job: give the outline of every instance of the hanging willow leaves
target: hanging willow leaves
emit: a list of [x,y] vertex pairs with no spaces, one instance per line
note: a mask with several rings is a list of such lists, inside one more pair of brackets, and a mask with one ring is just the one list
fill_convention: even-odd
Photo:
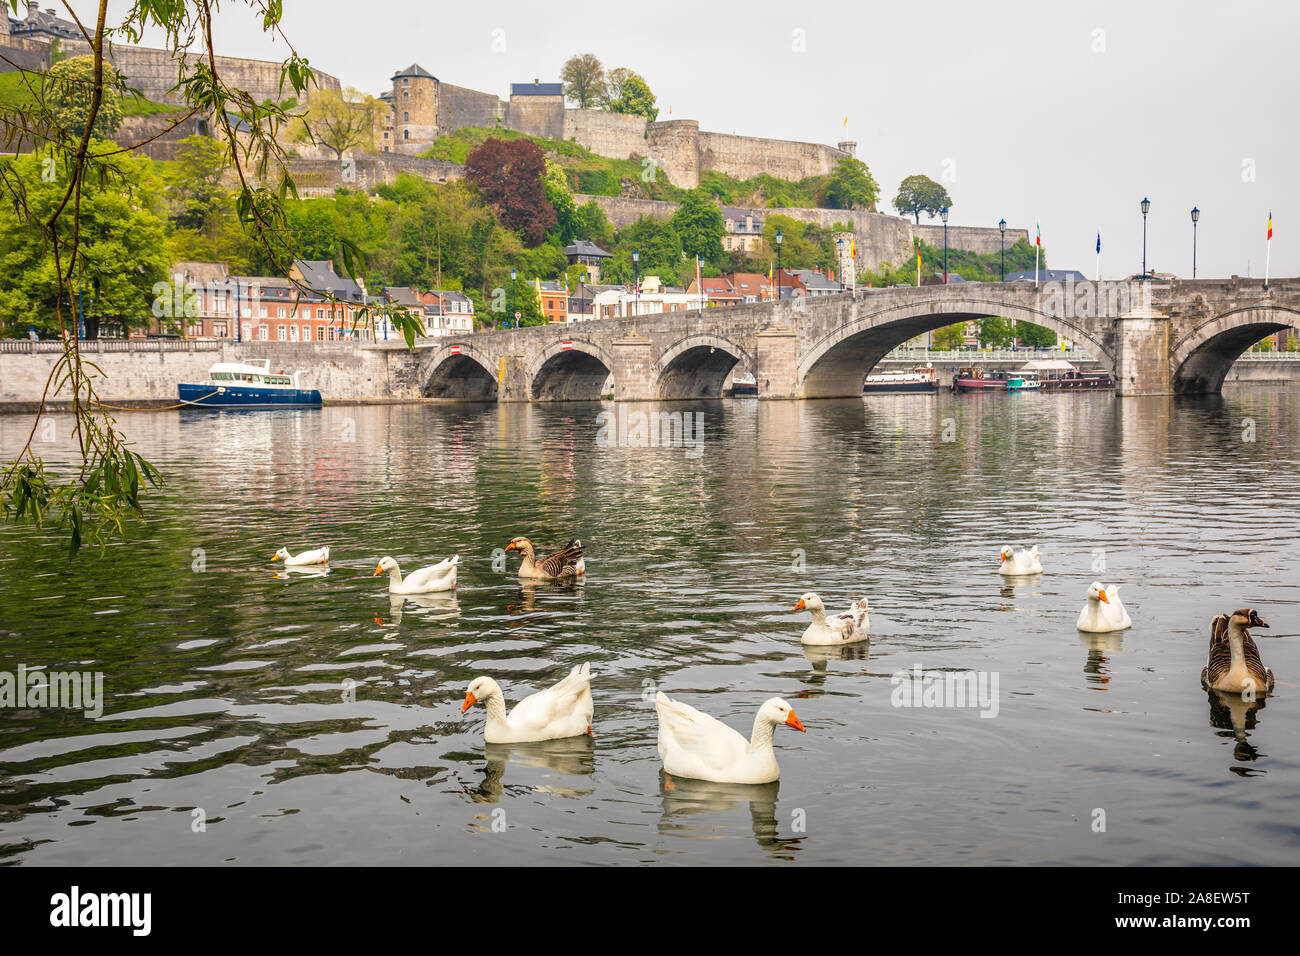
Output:
[[[87,253],[81,231],[85,192],[124,179],[116,158],[144,145],[97,139],[96,124],[121,95],[139,95],[111,65],[110,46],[161,34],[178,73],[169,93],[184,105],[163,133],[196,116],[205,119],[237,181],[236,214],[241,225],[281,275],[288,275],[293,256],[285,203],[298,194],[280,141],[291,118],[284,106],[258,100],[222,77],[212,37],[217,0],[135,0],[115,24],[108,21],[108,0],[98,0],[93,19],[82,17],[65,5],[90,50],[90,68],[19,72],[27,95],[19,105],[0,105],[0,142],[17,153],[26,150],[49,161],[58,172],[59,194],[51,210],[36,210],[20,163],[0,161],[0,193],[16,212],[21,226],[39,235],[43,250],[54,262],[53,312],[63,349],[48,375],[27,442],[0,475],[0,516],[40,527],[53,522],[67,535],[70,555],[87,543],[101,547],[124,532],[124,522],[142,517],[141,491],[162,484],[160,472],[132,449],[98,395],[104,372],[82,357],[74,310],[74,279],[94,278],[99,267]],[[301,102],[316,79],[308,61],[295,50],[281,29],[282,0],[242,0],[241,6],[290,51],[280,68],[281,102]],[[32,448],[38,425],[54,400],[71,405],[76,460],[65,475],[55,474]],[[425,331],[415,315],[369,307],[358,311],[354,329],[365,324],[373,331],[376,316],[387,315],[409,345]],[[365,265],[364,255],[351,242],[341,241],[337,253],[346,274],[354,280]],[[69,123],[67,103],[77,103],[77,123]],[[17,12],[17,0],[4,5]],[[297,282],[299,294],[311,291]]]

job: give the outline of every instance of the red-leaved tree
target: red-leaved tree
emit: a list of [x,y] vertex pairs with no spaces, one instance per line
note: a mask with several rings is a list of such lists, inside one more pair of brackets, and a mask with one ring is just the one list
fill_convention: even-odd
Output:
[[503,140],[492,138],[468,154],[466,161],[466,175],[486,200],[498,209],[503,225],[519,232],[528,247],[541,245],[546,232],[556,224],[556,212],[547,199],[542,179],[545,171],[545,159],[542,149],[527,140]]

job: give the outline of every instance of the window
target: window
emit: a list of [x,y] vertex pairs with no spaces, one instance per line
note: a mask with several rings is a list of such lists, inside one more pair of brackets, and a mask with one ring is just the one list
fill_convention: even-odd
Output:
[[325,326],[317,326],[316,331],[316,341],[324,341],[325,337]]
[[279,324],[277,327],[277,341],[284,341],[287,339],[286,328],[285,324]]
[[267,325],[262,324],[258,326],[258,339],[264,341],[269,339],[269,330]]
[[268,308],[263,306],[259,308],[259,318],[266,318],[268,315]]
[[289,327],[289,340],[294,342],[298,341],[298,336],[299,328],[296,324]]
[[409,140],[410,136],[410,134],[409,130],[403,130],[403,138]]
[[213,308],[214,312],[223,313],[226,311],[226,300],[224,295],[216,295],[213,299]]
[[389,137],[389,131],[385,130],[383,134],[383,139],[388,141]]
[[286,315],[286,309],[283,307],[277,307],[277,318],[284,318]]
[[324,314],[325,310],[321,306],[316,309],[316,319],[322,319],[326,316]]
[[410,123],[410,116],[409,111],[404,111],[403,116],[403,123]]
[[402,81],[403,86],[405,86],[409,85],[409,79],[408,77],[404,77],[403,76]]
[[409,97],[409,91],[403,91],[403,99],[408,99]]
[[310,341],[311,337],[311,326],[304,324],[302,327],[302,341]]

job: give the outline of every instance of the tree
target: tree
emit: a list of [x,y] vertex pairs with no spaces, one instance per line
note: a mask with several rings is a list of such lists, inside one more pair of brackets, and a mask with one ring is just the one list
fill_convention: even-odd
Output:
[[556,239],[561,246],[566,245],[574,238],[576,207],[563,167],[547,158],[543,180],[543,184],[547,200],[556,212],[556,223],[547,237]]
[[[78,56],[58,61],[50,67],[46,80],[47,101],[58,125],[70,136],[79,137],[90,114],[95,84],[95,61],[93,56]],[[123,83],[119,75],[110,69],[102,89],[102,99],[95,117],[92,134],[100,139],[110,139],[119,129],[123,120],[123,112],[120,100]]]
[[385,107],[377,98],[362,93],[352,88],[348,88],[341,94],[331,89],[314,89],[307,98],[306,111],[296,117],[289,134],[294,141],[318,144],[333,151],[340,161],[346,151],[361,149],[373,153],[375,130],[382,119]]
[[941,350],[954,350],[959,348],[964,344],[966,325],[964,321],[932,331],[931,342],[933,348]]
[[1026,322],[1018,322],[1014,328],[1021,345],[1034,348],[1055,348],[1058,342],[1058,337],[1055,331],[1042,326]]
[[[87,337],[95,338],[100,324],[111,324],[121,331],[152,326],[155,319],[174,319],[173,296],[159,304],[155,284],[166,282],[168,266],[158,180],[148,159],[119,154],[112,164],[112,174],[100,182],[86,184],[81,194],[79,247],[70,285],[63,293],[63,308],[72,316],[85,316]],[[53,249],[38,230],[25,225],[11,203],[0,204],[0,328],[5,336],[26,335],[29,325],[45,336],[59,335],[58,314],[60,291]],[[12,159],[15,173],[27,182],[26,205],[33,214],[50,218],[61,200],[65,188],[56,181],[46,182],[40,175],[45,157],[38,153]],[[97,149],[112,146],[101,141],[91,141]],[[70,234],[71,221],[64,226]]]
[[545,156],[537,145],[527,140],[504,140],[490,138],[466,157],[466,176],[476,186],[483,197],[496,208],[504,227],[518,231],[527,246],[537,246],[542,242],[546,232],[556,224],[556,212],[548,200],[542,179],[545,169]]
[[566,97],[576,102],[579,108],[586,108],[594,106],[600,102],[606,94],[606,81],[605,72],[600,60],[592,53],[570,56],[564,64],[560,74]]
[[993,348],[1005,348],[1014,344],[1016,336],[1015,329],[1009,319],[998,316],[988,316],[978,320],[978,338],[980,345]]
[[837,163],[824,192],[824,203],[827,208],[873,210],[880,189],[864,163],[852,157],[845,157]]
[[658,109],[655,104],[656,98],[645,80],[636,74],[631,74],[623,79],[620,85],[620,95],[609,103],[609,108],[612,112],[644,116],[648,122],[654,122],[658,115]]
[[920,212],[926,212],[929,218],[934,218],[944,207],[951,207],[952,201],[944,187],[923,175],[918,174],[907,177],[901,182],[898,194],[893,201],[894,208],[901,214],[913,214],[918,225]]
[[624,85],[630,77],[640,77],[637,73],[628,68],[620,67],[609,72],[606,78],[606,87],[604,96],[600,99],[600,105],[607,110],[612,110],[612,104],[622,97]]
[[697,188],[685,193],[678,208],[669,221],[680,240],[682,250],[689,256],[699,256],[709,262],[721,260],[723,253],[722,238],[725,233],[725,225],[719,208],[711,202],[704,190]]

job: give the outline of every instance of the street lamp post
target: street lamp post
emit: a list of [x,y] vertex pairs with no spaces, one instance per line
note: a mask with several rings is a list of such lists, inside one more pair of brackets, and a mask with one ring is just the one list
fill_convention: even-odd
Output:
[[508,326],[513,323],[513,327],[518,328],[518,321],[514,316],[515,311],[514,306],[514,297],[517,274],[516,270],[512,269],[510,273],[511,283],[510,292],[508,300],[509,304]]
[[1001,239],[1000,242],[1001,266],[1001,281],[1005,283],[1005,245],[1006,221],[1004,217],[999,223],[999,227]]
[[838,259],[838,267],[840,271],[840,279],[839,283],[841,294],[844,290],[843,272],[844,270],[843,247],[843,238],[837,239]]
[[1147,259],[1146,255],[1147,229],[1147,218],[1150,206],[1150,202],[1148,198],[1144,198],[1140,204],[1143,217],[1143,279],[1147,279]]
[[585,282],[588,275],[584,272],[580,274],[580,302],[579,309],[580,321],[585,320]]
[[781,295],[781,253],[783,237],[782,231],[778,230],[775,237],[777,256],[777,292],[775,300],[779,306]]
[[634,315],[639,315],[639,296],[640,292],[639,281],[639,251],[634,249],[632,256],[634,267],[634,292],[635,296]]
[[949,212],[948,207],[944,206],[940,211],[940,215],[943,223],[944,247],[944,285],[948,284],[948,245],[947,228],[949,216]]
[[1196,261],[1197,261],[1196,248],[1197,225],[1200,217],[1200,209],[1194,206],[1190,213],[1193,226],[1193,279],[1195,279],[1197,270]]

